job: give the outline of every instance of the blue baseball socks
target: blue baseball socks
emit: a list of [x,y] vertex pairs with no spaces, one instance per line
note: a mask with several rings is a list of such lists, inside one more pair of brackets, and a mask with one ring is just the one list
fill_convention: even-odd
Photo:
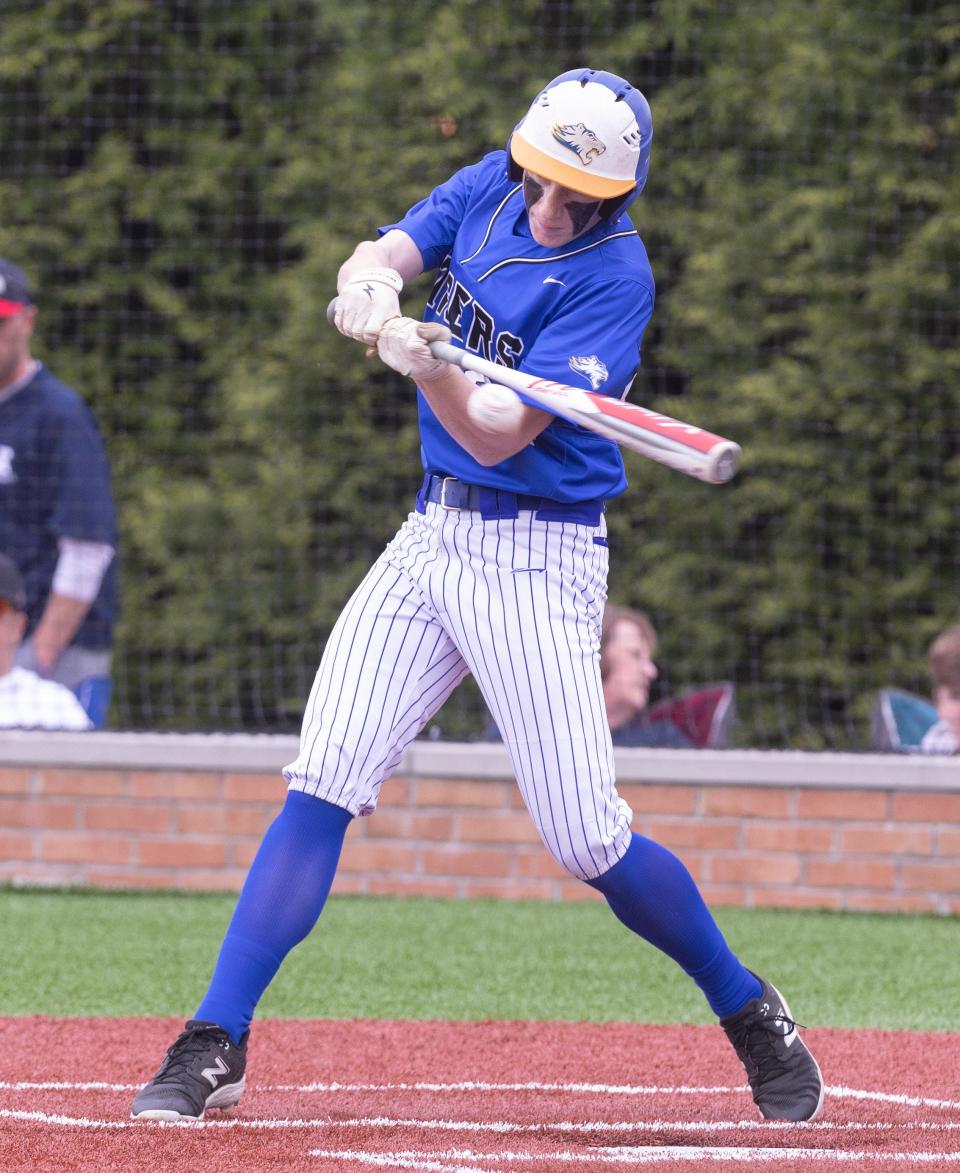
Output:
[[[267,832],[250,869],[218,958],[211,984],[194,1018],[219,1024],[237,1044],[250,1024],[256,1005],[288,952],[310,933],[322,911],[334,877],[350,815],[346,810],[300,792],[289,791],[283,808]],[[675,855],[653,841],[634,833],[628,850],[618,863],[590,884],[604,895],[616,917],[628,928],[674,959],[700,987],[717,1017],[730,1017],[761,992],[760,983],[731,952],[687,869]]]
[[760,995],[762,988],[757,978],[745,968],[726,943],[689,872],[679,858],[655,842],[634,833],[628,850],[618,863],[597,879],[587,882],[603,894],[615,915],[627,927],[676,961],[699,986],[715,1014],[723,1019],[738,1011],[751,999]]
[[258,1002],[288,952],[311,932],[321,913],[333,881],[351,814],[342,808],[298,791],[288,791],[284,806],[267,831],[248,873],[218,958],[211,984],[194,1018],[219,1024],[237,1045],[249,1025]]

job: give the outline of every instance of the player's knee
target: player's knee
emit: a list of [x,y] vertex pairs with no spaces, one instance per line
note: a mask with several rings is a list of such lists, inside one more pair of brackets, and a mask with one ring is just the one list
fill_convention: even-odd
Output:
[[628,823],[624,826],[618,825],[605,831],[595,826],[578,838],[572,835],[565,841],[545,841],[550,853],[558,864],[571,876],[585,882],[593,881],[604,874],[620,860],[629,846],[631,831]]

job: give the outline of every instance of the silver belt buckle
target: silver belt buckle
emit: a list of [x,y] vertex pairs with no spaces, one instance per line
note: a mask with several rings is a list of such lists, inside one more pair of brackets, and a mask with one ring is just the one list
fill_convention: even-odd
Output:
[[440,488],[440,499],[439,503],[442,508],[449,511],[459,511],[461,507],[457,505],[447,504],[446,499],[447,483],[456,483],[457,478],[450,476],[442,478]]

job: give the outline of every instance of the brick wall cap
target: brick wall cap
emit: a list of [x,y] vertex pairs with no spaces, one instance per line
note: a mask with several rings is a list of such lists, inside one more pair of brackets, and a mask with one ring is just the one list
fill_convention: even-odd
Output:
[[[701,750],[620,748],[615,752],[619,781],[712,786],[771,786],[960,792],[960,758],[886,754],[757,750]],[[71,767],[218,771],[236,773],[264,773],[278,771],[296,758],[299,746],[297,736],[260,734],[192,734],[133,732],[56,733],[24,731],[0,731],[0,766],[66,766]],[[501,781],[512,777],[507,751],[502,744],[436,742],[418,739],[408,749],[395,773],[399,776],[457,778]]]

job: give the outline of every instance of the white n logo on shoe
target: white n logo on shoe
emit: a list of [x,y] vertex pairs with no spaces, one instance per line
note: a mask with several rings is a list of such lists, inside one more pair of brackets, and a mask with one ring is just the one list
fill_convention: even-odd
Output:
[[798,1033],[796,1025],[790,1019],[777,1019],[777,1026],[782,1030],[784,1037],[784,1043],[787,1048],[791,1047],[798,1037]]
[[[790,1010],[788,1006],[781,996],[781,1005],[779,1011],[772,1020],[775,1024],[777,1029],[781,1030],[784,1036],[784,1043],[787,1048],[791,1047],[798,1037],[798,1033],[796,1025],[792,1018]],[[768,1003],[764,1003],[762,1008],[764,1013],[770,1015],[772,1009]]]
[[228,1067],[225,1063],[222,1058],[218,1056],[214,1066],[203,1069],[201,1072],[202,1077],[208,1080],[212,1087],[216,1089],[220,1077],[228,1072]]

